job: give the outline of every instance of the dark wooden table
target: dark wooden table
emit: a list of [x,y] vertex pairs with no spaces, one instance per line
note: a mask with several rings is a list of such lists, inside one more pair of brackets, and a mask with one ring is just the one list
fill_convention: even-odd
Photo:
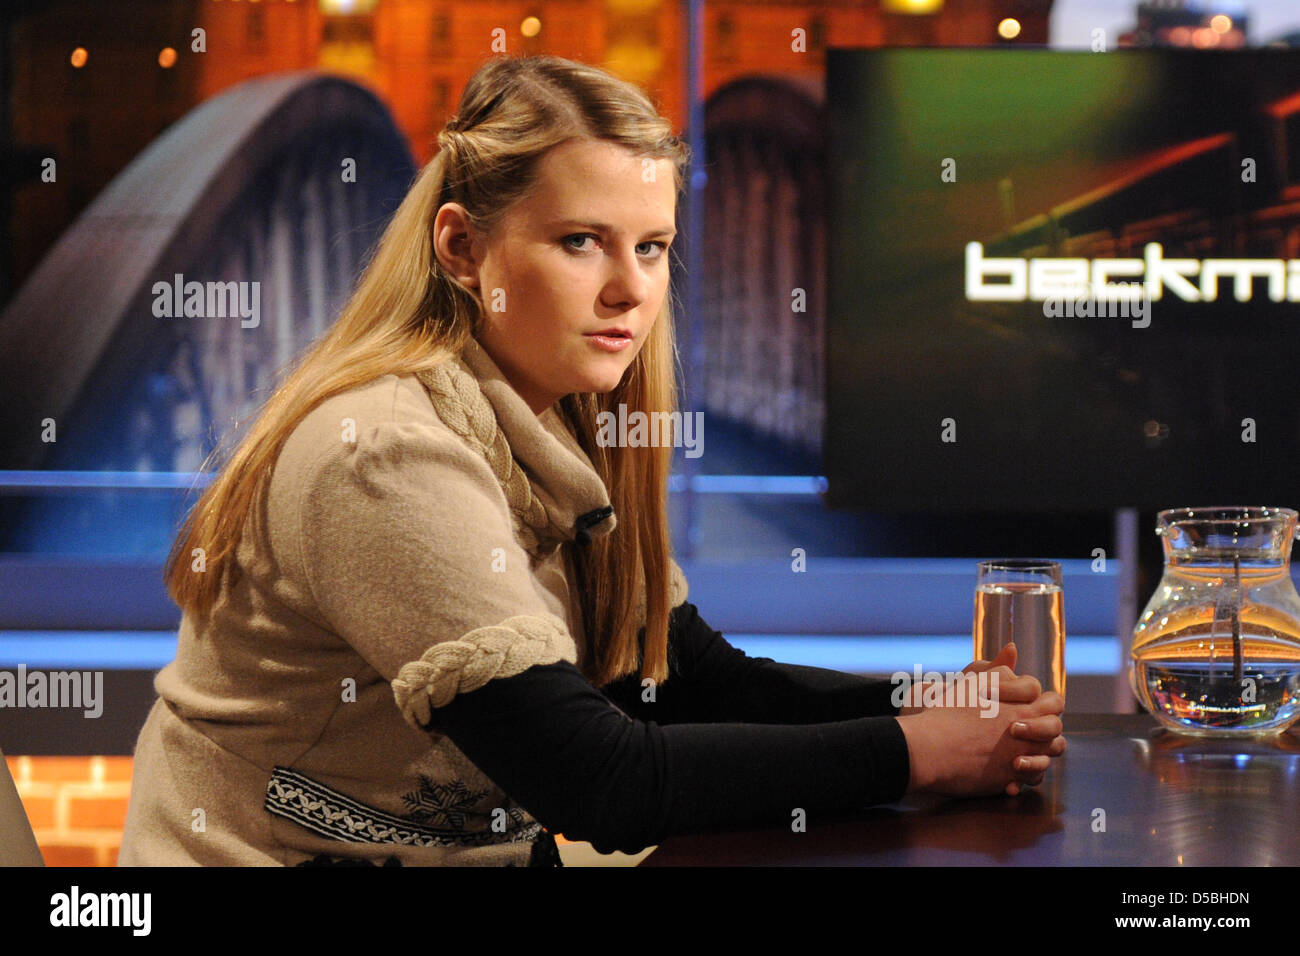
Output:
[[1235,742],[1193,738],[1166,732],[1147,714],[1067,714],[1064,719],[1068,750],[1054,764],[1043,784],[1016,797],[949,799],[925,795],[839,817],[808,820],[807,832],[797,833],[785,828],[733,830],[670,838],[643,860],[641,866],[725,865],[886,866],[1050,865],[1073,866],[1239,866],[1294,865],[1300,862],[1300,735],[1295,729],[1278,737]]

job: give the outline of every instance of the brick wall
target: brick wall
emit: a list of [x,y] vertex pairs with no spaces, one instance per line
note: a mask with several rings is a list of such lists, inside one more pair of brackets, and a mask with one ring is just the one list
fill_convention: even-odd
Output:
[[6,756],[6,761],[26,811],[47,866],[114,866],[117,860],[128,802],[133,758],[124,756]]

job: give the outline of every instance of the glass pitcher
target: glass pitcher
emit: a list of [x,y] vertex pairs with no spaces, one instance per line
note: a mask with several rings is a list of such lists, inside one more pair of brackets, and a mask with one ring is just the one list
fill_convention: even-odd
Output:
[[1180,733],[1206,737],[1279,734],[1300,718],[1300,598],[1289,574],[1291,547],[1297,531],[1297,511],[1284,508],[1252,507],[1173,508],[1158,513],[1156,532],[1163,540],[1165,564],[1163,577],[1135,626],[1128,674],[1131,686],[1140,703],[1167,728]]

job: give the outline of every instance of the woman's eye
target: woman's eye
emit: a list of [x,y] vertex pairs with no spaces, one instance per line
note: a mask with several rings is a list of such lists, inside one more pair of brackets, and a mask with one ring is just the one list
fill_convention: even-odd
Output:
[[[564,238],[563,242],[567,244],[574,240],[596,239],[599,238],[591,234],[575,234]],[[570,250],[576,247],[569,246]],[[584,250],[576,250],[580,252]]]
[[[599,236],[592,234],[574,234],[569,236],[565,237],[563,241],[570,250],[578,252],[588,251],[569,244],[575,240],[582,241],[589,239],[599,241]],[[660,241],[640,243],[638,247],[651,247],[659,249],[659,253],[651,257],[654,261],[660,258],[666,253],[668,247],[667,243]]]

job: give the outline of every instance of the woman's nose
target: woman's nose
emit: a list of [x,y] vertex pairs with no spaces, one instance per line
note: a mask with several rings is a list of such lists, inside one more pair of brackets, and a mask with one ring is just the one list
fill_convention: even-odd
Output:
[[646,300],[649,293],[649,279],[633,248],[625,250],[618,255],[609,256],[609,268],[604,297],[605,302],[609,307],[634,308]]

